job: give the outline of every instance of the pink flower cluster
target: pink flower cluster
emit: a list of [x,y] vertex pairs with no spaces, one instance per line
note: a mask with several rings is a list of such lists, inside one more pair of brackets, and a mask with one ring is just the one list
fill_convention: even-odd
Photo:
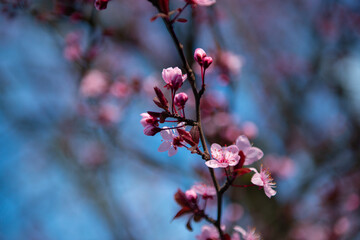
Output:
[[276,194],[276,191],[274,190],[275,184],[269,172],[261,168],[259,173],[255,168],[243,168],[243,166],[249,165],[261,159],[264,155],[261,149],[252,146],[248,139],[245,135],[240,135],[236,140],[236,145],[232,145],[228,147],[222,147],[216,143],[211,145],[211,151],[212,159],[204,163],[211,168],[224,168],[235,167],[229,170],[236,172],[240,172],[243,174],[247,173],[251,171],[255,172],[251,180],[252,183],[263,188],[265,192],[266,196],[270,198]]

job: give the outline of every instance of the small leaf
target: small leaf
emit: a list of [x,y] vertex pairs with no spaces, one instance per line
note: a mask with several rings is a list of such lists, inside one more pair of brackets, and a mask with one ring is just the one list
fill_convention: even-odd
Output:
[[183,23],[187,22],[187,19],[181,18],[176,19],[177,22],[179,22]]
[[154,90],[157,96],[157,99],[161,105],[161,106],[157,104],[160,108],[162,108],[167,111],[169,106],[168,102],[163,93],[158,87],[154,87]]
[[190,208],[188,201],[184,192],[182,192],[179,188],[178,191],[175,193],[174,198],[177,203],[182,207],[184,208],[186,207]]
[[186,227],[189,231],[193,231],[191,224],[192,216],[191,216],[188,221],[186,225]]
[[148,114],[153,117],[156,118],[160,117],[161,113],[149,111],[147,111]]
[[184,207],[179,211],[178,212],[174,217],[172,220],[176,219],[176,218],[180,217],[185,214],[190,213],[193,211],[188,207]]
[[155,21],[158,17],[158,15],[153,16],[150,20],[151,22]]
[[193,126],[190,131],[190,134],[194,142],[197,144],[199,143],[199,138],[200,136],[198,126]]
[[185,141],[192,146],[198,145],[193,141],[192,137],[189,132],[186,131],[180,128],[178,129],[177,129],[180,135],[184,140]]

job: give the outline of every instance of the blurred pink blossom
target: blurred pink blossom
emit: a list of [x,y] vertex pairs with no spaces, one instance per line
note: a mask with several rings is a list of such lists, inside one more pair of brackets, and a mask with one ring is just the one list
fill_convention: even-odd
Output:
[[81,82],[80,88],[80,92],[83,96],[88,97],[96,97],[106,92],[107,90],[108,84],[106,79],[106,75],[102,72],[98,70],[90,70],[84,77]]
[[196,193],[200,195],[204,198],[206,198],[211,197],[216,195],[216,190],[214,186],[209,186],[205,184],[202,183],[198,183],[191,187],[193,188],[190,188],[196,192]]
[[196,236],[196,239],[199,240],[204,240],[215,239],[215,240],[219,239],[219,233],[217,229],[212,225],[205,225],[203,226],[202,227],[201,234]]
[[242,217],[244,213],[244,209],[240,204],[234,203],[233,204],[229,204],[226,208],[224,212],[224,215],[225,219],[231,222],[234,222],[238,220]]
[[276,175],[281,178],[286,179],[294,175],[295,171],[295,164],[293,160],[287,157],[283,157],[274,155],[267,155],[264,160],[264,163],[274,175]]
[[67,34],[65,38],[65,42],[64,57],[70,61],[80,60],[82,53],[80,45],[81,34],[78,32],[71,32]]
[[124,82],[114,82],[110,87],[110,93],[114,96],[118,98],[124,98],[128,96],[130,92],[130,90],[128,84]]
[[255,138],[258,134],[258,129],[256,125],[252,122],[244,122],[242,125],[242,130],[244,134],[245,135],[249,138],[251,139]]
[[244,240],[260,240],[260,235],[255,232],[255,228],[250,229],[249,227],[247,231],[245,231],[242,227],[238,226],[235,226],[234,229],[235,231],[239,232],[242,236]]
[[98,118],[101,123],[106,125],[108,124],[112,124],[118,122],[120,118],[120,109],[114,104],[110,103],[106,103],[101,105],[98,114]]
[[188,3],[192,4],[196,4],[202,6],[210,6],[216,3],[216,0],[186,0]]

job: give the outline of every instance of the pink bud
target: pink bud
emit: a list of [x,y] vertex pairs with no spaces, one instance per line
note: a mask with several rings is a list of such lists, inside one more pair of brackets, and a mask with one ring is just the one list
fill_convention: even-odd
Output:
[[210,57],[204,57],[203,61],[204,67],[205,69],[209,67],[213,61],[214,60]]
[[156,127],[153,125],[146,125],[146,127],[144,129],[144,134],[148,136],[153,136],[157,134],[157,133],[161,131],[161,129],[157,127]]
[[203,64],[203,60],[206,56],[206,52],[202,49],[201,48],[197,48],[194,53],[194,57],[195,61],[199,63],[201,65]]
[[193,201],[197,199],[197,195],[195,191],[191,189],[189,191],[188,189],[185,193],[186,197],[189,201]]
[[97,10],[103,10],[107,8],[107,3],[108,5],[109,0],[95,0],[94,5]]
[[188,98],[187,94],[183,92],[176,94],[174,100],[175,105],[179,107],[181,109],[183,109],[185,105],[186,101],[187,103]]

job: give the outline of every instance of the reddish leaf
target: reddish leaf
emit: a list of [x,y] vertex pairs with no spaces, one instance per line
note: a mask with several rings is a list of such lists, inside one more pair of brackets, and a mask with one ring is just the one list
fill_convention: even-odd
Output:
[[199,143],[199,136],[200,138],[198,126],[193,126],[190,131],[190,134],[194,142],[197,144]]
[[167,14],[168,14],[169,10],[169,0],[161,0],[157,1],[159,2],[159,7],[161,12]]
[[193,141],[192,137],[189,132],[186,131],[180,128],[178,129],[177,129],[180,135],[184,140],[185,141],[192,146],[198,145]]
[[158,15],[153,16],[150,20],[151,22],[155,21],[158,17]]
[[[155,98],[154,99],[155,104],[159,107],[167,111],[168,111],[168,109],[169,105],[167,100],[162,92],[158,87],[154,87],[155,92],[157,96],[157,98]],[[155,102],[155,99],[156,99],[157,102]]]
[[188,221],[186,225],[186,227],[189,231],[193,231],[191,224],[192,216],[191,216]]
[[160,117],[160,113],[156,112],[148,111],[147,113],[151,116],[155,118],[156,118]]
[[180,217],[185,214],[190,213],[193,211],[188,207],[184,207],[179,211],[178,212],[174,217],[173,220],[179,217]]
[[175,200],[180,206],[184,208],[186,207],[190,208],[188,201],[184,192],[182,192],[179,188],[178,190],[175,194],[174,196]]
[[176,19],[177,22],[182,22],[183,23],[187,22],[187,19],[181,18]]

